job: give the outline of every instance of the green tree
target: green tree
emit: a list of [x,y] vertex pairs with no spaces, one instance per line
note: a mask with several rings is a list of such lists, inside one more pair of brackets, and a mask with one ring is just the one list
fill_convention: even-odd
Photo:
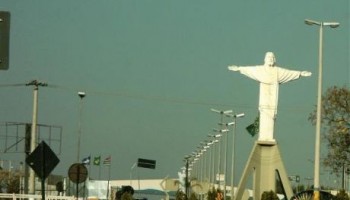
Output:
[[339,191],[339,193],[337,193],[336,198],[336,200],[350,200],[349,196],[346,192],[346,191],[342,189],[342,190]]
[[0,170],[0,192],[11,193],[19,193],[20,189],[20,173],[19,171],[15,171],[11,172],[6,170]]
[[305,185],[299,184],[297,186],[293,186],[293,188],[292,188],[294,193],[298,193],[305,190],[306,189]]
[[213,187],[212,189],[208,191],[207,199],[210,200],[215,200],[217,196],[217,190]]
[[262,193],[261,200],[279,200],[278,196],[277,195],[274,191],[270,190],[272,191],[265,191]]
[[[332,169],[332,171],[338,175],[343,171],[344,167],[350,165],[350,132],[349,134],[350,126],[350,90],[346,87],[340,87],[334,86],[327,89],[327,90],[322,97],[321,117],[321,121],[323,125],[322,130],[322,135],[325,139],[326,143],[328,147],[328,152],[322,163],[323,165]],[[314,125],[316,121],[316,108],[312,113],[310,113],[309,119]]]
[[208,191],[207,195],[207,199],[210,200],[222,200],[223,198],[223,191],[219,188],[215,189],[214,186],[212,189]]
[[192,192],[190,195],[189,200],[198,200],[198,198],[197,198],[195,193]]
[[133,195],[131,194],[132,193],[126,192],[122,194],[121,199],[122,200],[133,200]]
[[186,200],[186,195],[182,190],[178,190],[176,193],[175,199],[178,200]]

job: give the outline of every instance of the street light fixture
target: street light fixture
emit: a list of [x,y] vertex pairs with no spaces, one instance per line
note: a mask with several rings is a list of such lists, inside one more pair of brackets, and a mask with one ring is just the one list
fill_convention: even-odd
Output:
[[222,134],[218,134],[212,135],[213,134],[208,134],[208,137],[218,138],[222,137]]
[[309,19],[305,19],[305,24],[310,25],[326,26],[330,26],[332,28],[336,28],[340,26],[340,23],[336,22],[320,22],[313,20]]
[[234,111],[230,110],[227,110],[225,111],[214,109],[212,107],[211,111],[224,115],[223,114],[227,115],[225,114],[230,114]]
[[319,178],[320,174],[320,139],[321,119],[321,111],[322,103],[321,99],[322,95],[322,76],[323,46],[323,26],[328,26],[332,28],[336,28],[341,24],[337,22],[319,22],[314,20],[306,19],[303,21],[308,25],[316,25],[320,27],[319,32],[319,70],[318,81],[317,102],[316,124],[315,150],[314,177],[314,199],[320,199],[320,182]]
[[228,117],[237,118],[241,118],[245,116],[245,113],[241,113],[237,114],[233,114],[235,115],[231,114],[224,114]]
[[225,126],[226,127],[234,125],[235,122],[230,122],[228,123],[218,123],[218,125]]
[[214,132],[225,133],[229,132],[229,130],[227,129],[223,129],[217,130],[219,129],[213,129]]

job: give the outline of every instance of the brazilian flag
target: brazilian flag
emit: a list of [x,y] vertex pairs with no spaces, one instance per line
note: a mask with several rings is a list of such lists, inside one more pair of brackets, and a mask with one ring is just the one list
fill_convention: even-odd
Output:
[[101,161],[101,156],[96,156],[98,157],[94,157],[94,159],[93,164],[96,165],[100,165]]
[[259,117],[256,117],[255,121],[253,123],[246,127],[246,129],[251,136],[253,137],[257,134],[259,133]]

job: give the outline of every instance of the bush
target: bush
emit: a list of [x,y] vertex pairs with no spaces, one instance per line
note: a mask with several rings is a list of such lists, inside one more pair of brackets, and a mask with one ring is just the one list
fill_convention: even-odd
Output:
[[277,195],[274,191],[271,190],[271,191],[268,192],[268,191],[263,192],[262,195],[261,200],[279,200],[279,199]]
[[350,200],[349,196],[345,191],[344,189],[343,189],[338,192],[340,193],[337,193],[336,198],[336,200]]

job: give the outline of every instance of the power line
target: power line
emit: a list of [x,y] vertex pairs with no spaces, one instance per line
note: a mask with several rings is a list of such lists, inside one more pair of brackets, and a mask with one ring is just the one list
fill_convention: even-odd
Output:
[[[179,104],[197,105],[204,106],[211,106],[222,107],[229,108],[227,107],[237,108],[241,108],[253,110],[257,110],[256,105],[240,104],[231,104],[214,102],[183,99],[170,97],[157,96],[138,94],[133,94],[124,92],[108,92],[93,90],[83,89],[91,95],[102,96],[121,97],[133,99],[137,99],[151,101],[163,102]],[[45,86],[53,89],[58,89],[64,91],[69,91],[73,93],[78,92],[82,90],[77,88],[53,84],[49,84]],[[290,107],[284,107],[278,109],[280,110],[287,110],[293,112],[307,111],[309,108],[303,105],[296,106]],[[0,87],[12,87],[25,86],[29,84],[0,84]]]

